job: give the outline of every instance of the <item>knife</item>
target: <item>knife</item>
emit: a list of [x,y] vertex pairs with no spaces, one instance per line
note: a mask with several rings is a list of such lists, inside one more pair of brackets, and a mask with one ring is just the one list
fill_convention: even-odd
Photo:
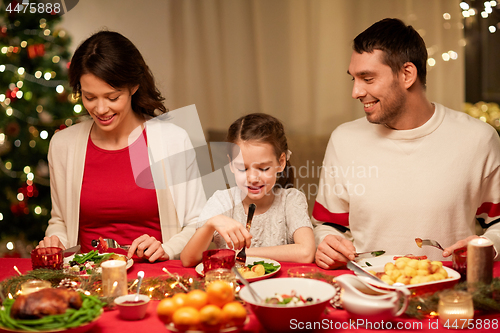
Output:
[[367,272],[360,266],[356,263],[352,261],[348,261],[347,264],[347,268],[348,268],[359,275],[370,278],[371,280],[375,281],[379,284],[385,285],[389,285],[388,284],[377,277]]
[[81,245],[78,245],[71,247],[63,251],[63,255],[65,258],[76,254],[80,251]]

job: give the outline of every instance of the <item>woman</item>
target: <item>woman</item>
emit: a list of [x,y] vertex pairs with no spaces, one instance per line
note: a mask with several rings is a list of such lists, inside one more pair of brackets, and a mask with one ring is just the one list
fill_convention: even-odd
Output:
[[[155,118],[155,113],[167,113],[161,94],[155,85],[153,76],[136,47],[125,37],[116,32],[102,31],[95,34],[82,43],[75,52],[69,68],[69,80],[75,94],[81,97],[84,106],[92,118],[56,133],[51,140],[48,157],[51,177],[52,214],[44,239],[39,243],[39,247],[57,246],[63,248],[81,244],[83,253],[92,250],[92,239],[112,238],[122,245],[131,245],[126,256],[131,257],[134,253],[151,261],[173,259],[178,257],[184,246],[194,233],[198,215],[205,202],[204,195],[194,154],[184,153],[193,149],[186,131],[172,124]],[[177,153],[175,159],[165,159],[165,151]],[[137,167],[145,164],[139,175]]]

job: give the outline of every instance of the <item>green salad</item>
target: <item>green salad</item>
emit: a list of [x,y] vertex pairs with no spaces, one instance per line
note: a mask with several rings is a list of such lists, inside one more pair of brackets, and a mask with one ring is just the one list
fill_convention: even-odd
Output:
[[275,265],[270,263],[266,263],[265,261],[257,261],[252,264],[247,265],[247,267],[251,269],[252,267],[260,264],[260,265],[264,266],[265,272],[265,274],[268,274],[274,272],[280,268],[280,266],[279,265]]

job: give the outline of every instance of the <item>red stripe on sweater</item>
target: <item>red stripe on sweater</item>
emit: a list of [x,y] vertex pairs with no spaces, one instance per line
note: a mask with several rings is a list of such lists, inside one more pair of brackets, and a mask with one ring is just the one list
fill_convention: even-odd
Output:
[[500,203],[495,204],[488,202],[484,202],[478,209],[476,213],[476,216],[480,215],[484,213],[487,213],[489,217],[493,217],[500,216]]
[[322,205],[316,201],[314,205],[313,212],[312,214],[315,219],[322,222],[328,222],[333,223],[347,227],[349,226],[349,213],[333,213],[329,211]]

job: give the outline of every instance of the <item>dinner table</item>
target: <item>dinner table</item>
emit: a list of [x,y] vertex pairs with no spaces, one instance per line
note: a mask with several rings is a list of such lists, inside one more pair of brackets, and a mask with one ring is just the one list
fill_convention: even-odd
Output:
[[[373,327],[359,326],[355,320],[351,320],[349,313],[342,309],[335,309],[329,304],[320,320],[321,325],[314,332],[393,332],[397,330],[403,330],[407,332],[440,332],[449,330],[439,324],[437,318],[428,318],[421,320],[402,315],[384,326]],[[97,321],[90,331],[98,333],[147,332],[169,332],[165,324],[161,322],[156,313],[156,309],[159,300],[151,300],[145,318],[137,321],[127,321],[120,318],[117,309],[106,310]],[[149,277],[166,276],[164,269],[184,277],[191,276],[195,278],[200,278],[193,267],[183,267],[180,260],[169,260],[169,261],[150,263],[136,260],[127,272],[129,281],[135,279],[139,271],[144,271],[145,279]],[[0,258],[0,281],[31,270],[31,260],[24,258]],[[473,322],[467,332],[485,332],[498,331],[500,323],[500,313],[481,313],[476,311]],[[349,269],[343,268],[332,270],[321,269],[313,263],[307,264],[300,264],[288,262],[281,262],[281,268],[272,278],[288,278],[288,270],[298,266],[311,266],[320,276],[328,278],[346,274],[353,274]],[[247,321],[241,332],[266,332],[248,307],[249,314]],[[493,276],[500,277],[500,262],[495,262],[493,268]],[[290,331],[303,332],[302,328],[296,325]],[[451,262],[444,261],[444,266],[451,267]],[[490,325],[483,325],[486,321]]]

